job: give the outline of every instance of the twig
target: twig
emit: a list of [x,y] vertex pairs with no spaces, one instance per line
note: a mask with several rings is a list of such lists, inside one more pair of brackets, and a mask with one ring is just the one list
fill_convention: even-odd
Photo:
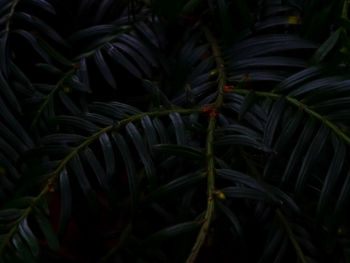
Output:
[[[345,134],[337,125],[330,121],[325,117],[313,110],[309,107],[298,100],[294,98],[287,96],[277,94],[270,92],[262,92],[254,91],[255,95],[274,99],[278,99],[282,97],[283,97],[287,100],[286,101],[309,114],[311,116],[321,121],[322,122],[332,130],[336,134],[341,138],[348,144],[350,145],[350,137]],[[250,92],[249,90],[241,89],[233,89],[229,92],[234,93],[246,95]]]
[[14,225],[0,244],[0,260],[4,250],[9,243],[13,236],[18,230],[18,224],[31,213],[33,209],[41,199],[44,196],[48,193],[50,189],[50,185],[56,180],[59,175],[65,168],[68,162],[77,155],[80,151],[88,146],[92,143],[99,139],[102,135],[109,132],[113,130],[118,130],[125,126],[129,123],[140,120],[143,117],[147,116],[152,117],[156,117],[168,115],[172,113],[176,112],[180,114],[187,114],[203,112],[203,109],[199,108],[194,109],[177,109],[165,110],[149,112],[145,112],[137,115],[131,116],[120,121],[118,126],[112,125],[106,127],[97,132],[89,137],[82,143],[78,146],[68,155],[62,160],[56,169],[52,172],[44,176],[44,178],[47,178],[47,183],[38,195],[34,198],[29,206],[23,212],[20,217],[16,220]]
[[195,243],[186,261],[188,263],[193,263],[195,260],[206,238],[212,219],[214,212],[215,206],[213,198],[213,193],[215,190],[215,162],[213,146],[214,138],[214,133],[216,126],[216,113],[221,109],[223,102],[223,90],[226,84],[226,75],[224,67],[224,62],[222,58],[221,53],[217,41],[208,28],[204,27],[203,30],[209,43],[210,43],[213,52],[213,56],[215,57],[218,75],[218,85],[217,98],[214,104],[213,103],[212,112],[215,114],[210,114],[206,140],[206,146],[207,180],[207,193],[208,197],[207,202],[207,206],[205,214],[204,222],[199,232]]
[[296,239],[295,238],[293,233],[290,227],[290,225],[288,221],[279,209],[277,209],[276,212],[278,217],[282,223],[293,246],[299,259],[300,259],[301,263],[307,263],[307,262],[301,248],[300,247]]

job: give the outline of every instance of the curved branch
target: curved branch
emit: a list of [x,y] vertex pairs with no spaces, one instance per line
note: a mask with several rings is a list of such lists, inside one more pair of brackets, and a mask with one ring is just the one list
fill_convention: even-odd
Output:
[[34,198],[29,207],[26,208],[18,219],[16,220],[14,225],[0,244],[0,259],[3,254],[3,251],[9,243],[9,242],[16,233],[18,229],[18,224],[31,213],[34,208],[44,195],[45,196],[49,191],[52,182],[56,180],[59,175],[66,166],[69,161],[77,155],[80,151],[88,146],[92,143],[99,139],[102,135],[109,132],[113,130],[119,130],[124,127],[129,123],[137,121],[146,116],[153,117],[158,117],[168,115],[176,112],[180,114],[185,114],[198,113],[203,112],[203,108],[196,108],[192,109],[178,109],[164,110],[151,112],[147,112],[132,116],[119,121],[118,126],[112,125],[106,127],[97,132],[89,137],[82,143],[78,146],[68,155],[62,160],[56,169],[52,172],[44,176],[44,178],[47,178],[47,183],[39,194]]
[[[278,99],[282,97],[283,97],[287,100],[286,101],[304,111],[310,115],[311,116],[319,120],[325,124],[327,126],[336,134],[341,138],[348,144],[350,145],[350,137],[345,134],[337,125],[330,121],[325,117],[313,110],[309,107],[298,100],[292,97],[286,96],[281,95],[270,92],[264,92],[254,91],[254,94],[259,95],[257,96],[265,97],[273,99]],[[240,89],[233,89],[229,92],[238,94],[247,95],[250,91],[251,90]]]

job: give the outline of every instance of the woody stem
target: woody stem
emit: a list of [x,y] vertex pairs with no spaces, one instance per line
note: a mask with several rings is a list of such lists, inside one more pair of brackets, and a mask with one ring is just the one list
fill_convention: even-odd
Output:
[[224,68],[224,64],[218,44],[215,38],[212,34],[208,28],[204,27],[203,31],[207,39],[211,46],[213,52],[213,56],[215,57],[218,75],[218,85],[217,98],[213,106],[214,114],[211,114],[209,118],[209,122],[207,130],[206,145],[206,155],[207,177],[207,206],[204,218],[204,221],[199,232],[195,243],[186,262],[189,263],[193,263],[195,260],[206,238],[212,219],[214,213],[215,203],[214,205],[213,195],[215,188],[215,165],[213,144],[214,142],[214,133],[216,126],[216,112],[219,111],[223,104],[223,90],[226,84],[226,74]]

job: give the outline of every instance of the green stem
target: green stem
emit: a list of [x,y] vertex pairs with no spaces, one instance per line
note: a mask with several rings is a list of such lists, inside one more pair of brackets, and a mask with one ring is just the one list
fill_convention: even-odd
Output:
[[348,20],[348,6],[350,1],[349,0],[345,0],[344,3],[342,13],[342,18],[346,20]]
[[217,98],[214,104],[214,107],[219,110],[222,107],[223,103],[223,91],[224,87],[226,84],[226,74],[224,66],[224,60],[223,60],[219,46],[215,38],[212,34],[208,28],[205,27],[202,29],[205,34],[208,41],[211,45],[212,50],[213,52],[213,56],[215,59],[218,75],[218,85]]
[[296,239],[295,238],[290,226],[290,224],[288,221],[279,209],[276,210],[277,215],[285,229],[290,240],[292,244],[301,263],[307,263],[307,262],[301,248],[300,247]]
[[[141,118],[146,116],[153,117],[168,115],[172,113],[176,112],[180,114],[189,114],[197,112],[202,112],[202,109],[175,109],[171,110],[167,110],[151,112],[147,112],[132,116],[129,117],[120,121],[117,128],[113,125],[108,126],[102,129],[86,139],[85,141],[78,146],[67,156],[63,159],[57,169],[50,174],[57,176],[64,168],[69,161],[75,156],[76,156],[79,151],[85,148],[92,143],[98,139],[104,134],[109,132],[115,129],[119,129],[127,125],[127,124],[141,119]],[[55,179],[50,176],[51,180]]]
[[226,84],[226,75],[224,67],[224,62],[222,58],[221,53],[217,41],[208,28],[204,27],[203,30],[209,43],[210,43],[213,52],[213,56],[215,57],[218,75],[218,84],[217,99],[213,105],[214,115],[210,115],[209,122],[207,130],[206,145],[206,153],[207,175],[207,195],[208,195],[206,212],[205,213],[204,221],[199,232],[195,243],[186,261],[188,263],[193,263],[195,260],[205,240],[212,221],[212,217],[214,213],[215,206],[214,202],[215,180],[215,162],[213,145],[214,141],[214,133],[216,126],[216,115],[220,110],[223,104],[223,89]]
[[194,109],[178,109],[164,110],[151,112],[147,112],[132,116],[131,116],[120,121],[118,126],[111,125],[103,128],[94,134],[89,137],[82,143],[78,146],[63,159],[58,166],[54,171],[44,176],[44,178],[47,178],[47,183],[39,194],[32,201],[29,207],[25,209],[20,217],[15,221],[15,225],[11,229],[3,240],[0,245],[0,259],[3,254],[3,251],[9,243],[11,239],[18,229],[18,223],[20,222],[31,213],[33,209],[37,204],[43,196],[45,196],[49,191],[51,183],[56,180],[62,170],[64,170],[67,163],[79,153],[79,151],[85,148],[100,138],[104,134],[109,132],[113,130],[119,130],[124,127],[129,123],[140,120],[141,118],[146,116],[153,117],[158,117],[168,115],[176,112],[180,114],[186,114],[199,113],[203,112],[203,108],[196,108]]
[[96,51],[100,50],[104,47],[106,43],[111,43],[115,41],[119,37],[123,34],[128,33],[135,27],[132,26],[123,26],[123,28],[121,29],[116,33],[112,35],[107,36],[104,40],[106,40],[101,44],[96,46],[92,49],[88,51],[87,51],[80,55],[74,58],[73,57],[73,61],[78,61],[83,58],[88,58],[92,56],[96,53]]
[[75,73],[76,69],[73,69],[66,73],[65,73],[63,77],[59,80],[55,86],[46,97],[44,102],[41,105],[37,112],[33,121],[32,121],[30,129],[33,129],[39,120],[44,110],[48,105],[51,101],[56,93],[60,90],[61,86],[63,85],[65,81]]
[[119,239],[117,244],[99,261],[99,263],[103,263],[108,261],[124,244],[128,238],[132,230],[132,225],[133,224],[129,223],[122,232]]
[[19,2],[19,0],[14,0],[11,7],[10,12],[8,16],[8,18],[5,29],[5,32],[9,32],[10,28],[11,18],[13,17],[15,10],[15,8]]
[[[273,99],[278,99],[282,97],[283,97],[287,100],[286,101],[304,111],[310,115],[311,116],[317,119],[323,123],[327,126],[336,134],[341,138],[348,144],[350,145],[350,137],[345,134],[337,125],[330,121],[325,117],[313,110],[309,107],[298,100],[294,98],[269,92],[265,92],[253,91],[256,95]],[[249,90],[241,89],[234,89],[230,92],[239,94],[246,95],[250,92]]]
[[206,238],[211,222],[214,211],[214,206],[213,193],[215,189],[215,168],[213,148],[214,132],[216,124],[216,120],[214,116],[210,116],[209,124],[207,132],[206,147],[207,169],[207,193],[208,195],[206,212],[204,217],[204,221],[202,226],[197,237],[196,241],[186,262],[189,263],[193,263],[195,260]]
[[47,183],[44,188],[40,193],[40,194],[33,199],[30,205],[30,206],[25,209],[20,217],[15,221],[14,225],[6,236],[3,240],[0,245],[0,260],[3,255],[3,252],[6,247],[9,243],[14,234],[17,232],[18,228],[18,224],[25,218],[30,214],[34,207],[39,201],[48,191],[49,190],[49,186]]

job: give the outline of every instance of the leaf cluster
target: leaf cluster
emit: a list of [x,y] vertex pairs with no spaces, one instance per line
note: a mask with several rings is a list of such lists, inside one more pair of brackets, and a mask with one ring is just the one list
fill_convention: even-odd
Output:
[[350,194],[349,150],[350,140],[350,50],[348,1],[261,0],[257,1],[230,0],[186,1],[141,0],[101,1],[0,0],[0,262],[234,262],[299,262],[303,263],[322,262],[346,263],[350,260],[349,198]]

